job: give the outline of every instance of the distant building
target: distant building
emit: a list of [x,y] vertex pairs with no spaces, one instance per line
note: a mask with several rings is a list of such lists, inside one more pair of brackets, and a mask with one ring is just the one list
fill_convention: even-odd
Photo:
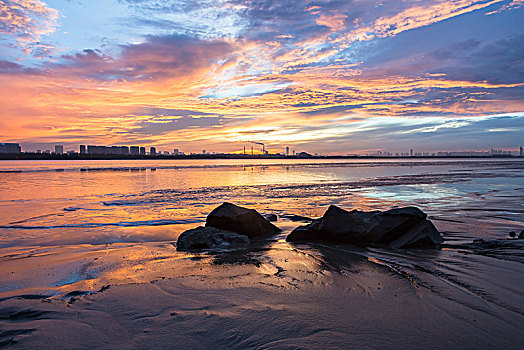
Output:
[[17,154],[21,153],[21,148],[19,144],[17,143],[0,143],[0,153]]
[[155,156],[156,154],[156,148],[154,147],[150,147],[150,155]]
[[204,156],[206,154],[206,150],[203,150],[202,153]]
[[410,149],[410,157],[413,157],[413,149]]
[[104,146],[100,146],[88,145],[87,148],[87,152],[88,154],[97,155],[129,155],[129,148],[126,146],[110,146],[112,147]]
[[129,148],[130,152],[128,152],[132,155],[139,155],[140,151],[140,147],[136,146],[132,146]]
[[[486,151],[452,151],[450,152],[437,152],[436,156],[443,157],[441,156],[450,157],[465,157],[463,156],[472,157],[486,157],[491,155],[491,153]],[[431,156],[435,156],[434,152]]]
[[289,147],[286,147],[286,156],[289,156]]
[[84,145],[80,145],[80,153],[81,155],[86,154],[86,146]]
[[62,154],[64,153],[63,149],[63,145],[55,145],[55,149],[54,153],[57,154]]
[[492,156],[494,155],[497,156],[503,155],[501,156],[507,155],[511,155],[511,151],[507,151],[494,149],[491,149],[490,152]]
[[170,152],[168,151],[164,151],[164,155],[170,155]]
[[520,154],[519,152],[520,157],[524,157],[524,150],[522,146],[520,148]]
[[144,147],[140,147],[139,152],[140,155],[146,155],[146,148]]

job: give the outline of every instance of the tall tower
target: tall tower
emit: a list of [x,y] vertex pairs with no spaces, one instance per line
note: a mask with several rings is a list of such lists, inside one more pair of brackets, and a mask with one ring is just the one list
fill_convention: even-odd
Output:
[[289,156],[289,147],[286,147],[286,156]]
[[524,150],[522,145],[520,148],[520,154],[519,152],[520,156],[520,157],[524,157]]

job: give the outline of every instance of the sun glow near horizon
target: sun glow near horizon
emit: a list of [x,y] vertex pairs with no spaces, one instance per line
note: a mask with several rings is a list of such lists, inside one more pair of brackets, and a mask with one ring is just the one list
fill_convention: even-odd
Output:
[[58,143],[71,147],[81,144],[135,144],[196,151],[205,148],[225,152],[238,151],[238,142],[247,140],[268,143],[279,149],[289,146],[312,152],[338,153],[373,148],[405,149],[411,147],[438,149],[507,147],[515,146],[524,128],[522,51],[524,36],[520,23],[524,14],[521,1],[421,1],[350,2],[343,4],[335,1],[313,2],[294,0],[289,2],[225,0],[220,2],[198,1],[188,4],[177,1],[148,2],[118,1],[107,3],[107,11],[100,14],[101,1],[78,4],[62,1],[12,0],[0,2],[1,29],[0,99],[3,115],[0,121],[0,139],[25,144],[28,149]]

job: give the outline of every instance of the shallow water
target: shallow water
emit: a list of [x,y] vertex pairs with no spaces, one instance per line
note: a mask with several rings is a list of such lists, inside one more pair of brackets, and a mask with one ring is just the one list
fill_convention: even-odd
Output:
[[[341,315],[330,317],[319,311],[316,315],[328,318],[317,333],[314,320],[297,304],[316,302],[314,307],[334,311],[320,295],[345,295],[339,302],[354,304],[359,300],[369,308],[390,308],[393,298],[403,294],[402,303],[412,312],[421,313],[405,305],[416,305],[429,312],[420,314],[422,322],[430,322],[435,317],[444,322],[439,330],[464,327],[463,338],[482,340],[479,345],[511,348],[515,341],[523,338],[524,300],[523,241],[507,239],[509,231],[524,230],[524,162],[520,159],[459,160],[291,160],[264,160],[243,164],[239,160],[151,161],[90,161],[68,162],[52,161],[0,162],[0,325],[15,329],[11,316],[3,318],[2,307],[36,306],[34,300],[52,300],[52,312],[70,319],[70,309],[60,309],[60,305],[82,298],[77,307],[106,308],[103,298],[121,298],[129,293],[139,300],[151,299],[137,294],[136,283],[156,286],[147,292],[171,296],[195,293],[205,299],[207,313],[182,305],[173,312],[207,324],[211,310],[222,320],[228,319],[237,327],[247,320],[254,321],[245,312],[252,309],[270,309],[268,321],[285,311],[300,321],[292,328],[301,334],[292,339],[285,331],[274,334],[240,334],[230,339],[214,338],[215,343],[225,347],[277,347],[295,344],[313,348],[329,340],[321,334],[336,335],[347,342],[348,336],[337,333],[336,327],[355,325]],[[285,215],[321,216],[331,203],[347,209],[386,209],[396,206],[416,205],[426,212],[446,239],[443,250],[396,251],[343,245],[301,244],[295,245],[285,242],[285,235],[301,223],[288,220]],[[210,210],[225,201],[254,208],[263,213],[277,213],[283,232],[267,241],[254,242],[247,252],[214,255],[178,253],[173,243],[183,230],[202,224]],[[274,297],[262,306],[253,301],[235,302],[223,296],[234,288],[233,300],[244,293],[246,288]],[[163,328],[168,317],[173,326],[185,324],[183,319],[169,318],[160,304],[158,314],[150,319],[150,329]],[[30,331],[15,336],[37,346],[47,339],[46,333]],[[497,246],[474,246],[470,243],[476,238],[505,243]],[[137,314],[118,315],[106,311],[120,322],[138,317],[141,305],[135,305]],[[386,338],[374,342],[361,341],[360,345],[393,347]],[[363,334],[384,331],[383,325],[360,329]],[[189,346],[204,347],[209,345],[190,338],[183,338]],[[229,309],[218,309],[211,299],[218,296]],[[394,309],[390,321],[395,323],[405,311]],[[490,327],[505,334],[494,338],[489,337]],[[11,339],[11,333],[0,334],[0,344]],[[351,311],[363,317],[365,311],[354,306]],[[132,347],[143,347],[142,339],[135,342]],[[40,317],[24,320],[31,325]],[[302,334],[296,327],[311,330]],[[105,293],[89,295],[102,289]],[[416,330],[416,323],[406,328]],[[405,336],[403,342],[415,341]],[[102,287],[112,285],[108,292]]]
[[375,161],[335,160],[261,160],[259,164],[244,165],[238,160],[171,161],[40,161],[0,162],[0,247],[40,245],[161,241],[175,238],[188,226],[203,221],[212,208],[224,201],[228,201],[256,208],[262,212],[289,213],[319,217],[330,203],[349,208],[382,209],[397,205],[418,205],[438,220],[454,219],[468,225],[468,216],[480,221],[474,224],[480,224],[476,232],[466,232],[473,237],[504,237],[508,228],[517,229],[522,226],[524,162],[512,160]]

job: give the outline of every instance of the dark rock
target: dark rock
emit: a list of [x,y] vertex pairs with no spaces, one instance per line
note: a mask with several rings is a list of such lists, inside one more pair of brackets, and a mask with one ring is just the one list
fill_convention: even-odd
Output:
[[371,230],[370,220],[376,212],[364,212],[356,210],[349,212],[336,206],[331,205],[320,220],[319,230],[324,232],[324,236],[328,236],[330,240],[344,242],[357,242],[362,240],[366,240],[365,236]]
[[385,244],[388,244],[402,236],[403,234],[417,223],[426,219],[427,215],[417,208],[413,207],[406,207],[402,208],[396,208],[383,212],[379,212],[372,216],[370,220],[370,224],[372,228],[367,234],[367,240],[373,242]]
[[509,236],[513,238],[517,237],[516,236],[516,232],[515,231],[511,231],[510,233],[509,231]]
[[459,245],[458,247],[463,248],[487,250],[492,250],[513,249],[520,249],[524,248],[521,242],[516,240],[502,239],[489,240],[479,239],[475,239],[472,243]]
[[300,226],[296,228],[286,237],[286,241],[291,242],[299,241],[318,240],[322,240],[322,233],[319,229],[321,219],[316,219],[311,223],[307,225]]
[[294,222],[298,221],[309,222],[313,221],[313,219],[308,217],[293,214],[291,215],[285,214],[287,215],[280,215],[283,217],[289,220]]
[[280,232],[280,229],[273,225],[254,209],[248,209],[226,202],[213,210],[208,216],[206,220],[206,227],[214,227],[223,230],[229,230],[248,237],[265,236],[272,235]]
[[264,215],[265,219],[271,222],[275,222],[278,221],[278,218],[276,214],[268,214]]
[[403,248],[421,248],[430,247],[442,244],[444,240],[440,234],[431,221],[427,220],[424,220],[417,223],[398,238],[389,244],[389,248],[390,247],[394,249]]
[[519,235],[518,238],[520,239],[524,239],[524,230],[522,230]]
[[366,212],[356,210],[348,211],[332,205],[328,209],[322,218],[315,220],[310,224],[296,228],[285,240],[292,242],[299,241],[313,241],[318,240],[342,242],[366,246],[370,244],[385,245],[395,249],[404,248],[435,247],[443,243],[443,239],[438,231],[432,223],[426,219],[427,215],[415,207],[409,207],[393,209],[383,212],[378,211]]
[[177,240],[177,250],[183,250],[185,251],[190,250],[213,249],[225,249],[244,248],[249,245],[249,237],[231,231],[223,230],[212,227],[196,227],[198,228],[188,230],[182,233]]

